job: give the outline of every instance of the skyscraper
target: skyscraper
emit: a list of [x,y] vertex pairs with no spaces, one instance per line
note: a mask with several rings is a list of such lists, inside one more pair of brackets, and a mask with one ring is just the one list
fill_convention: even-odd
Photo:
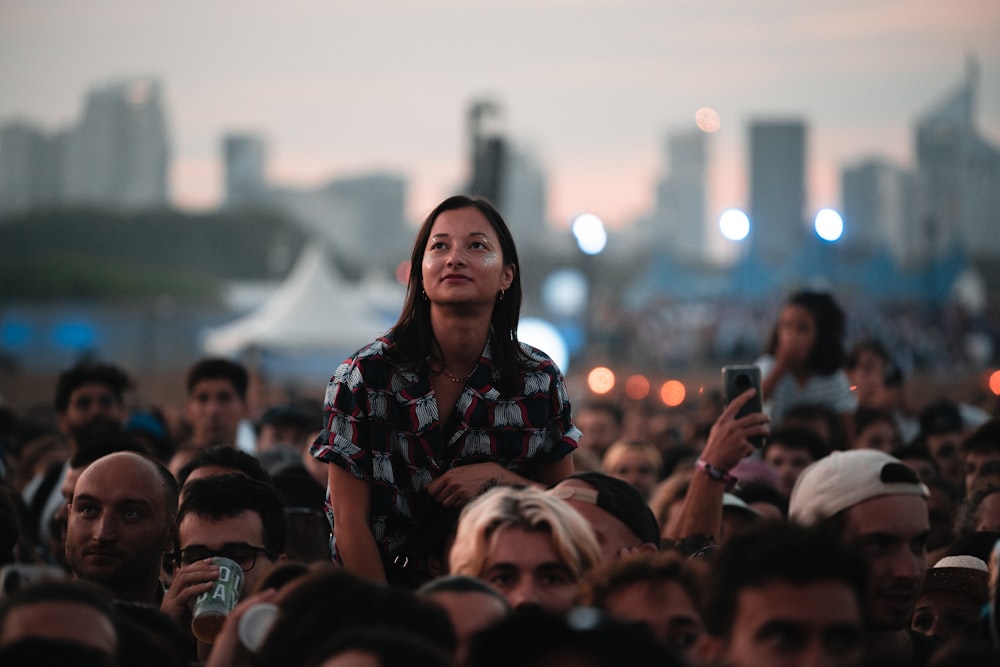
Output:
[[767,120],[752,122],[750,126],[750,215],[751,221],[750,252],[755,259],[766,264],[783,265],[790,261],[805,239],[805,212],[806,124],[799,120]]
[[676,132],[668,135],[665,144],[665,162],[669,165],[667,173],[658,183],[656,191],[657,202],[651,222],[655,227],[652,235],[650,239],[658,248],[668,250],[680,259],[698,262],[706,260],[708,255],[706,239],[706,207],[707,135],[699,129]]
[[913,263],[918,257],[919,247],[915,246],[911,223],[914,214],[913,199],[914,176],[911,171],[876,158],[870,158],[843,169],[841,179],[842,208],[845,225],[844,237],[841,242],[850,252],[871,253],[882,247],[886,248],[897,262],[904,265]]
[[0,126],[0,215],[29,209],[55,196],[58,185],[51,162],[52,142],[39,127],[27,122],[15,121]]
[[244,133],[230,133],[223,138],[223,148],[225,167],[225,201],[227,205],[239,205],[261,199],[267,192],[266,173],[267,152],[263,139],[256,135]]
[[1000,237],[997,233],[1000,217],[1000,150],[983,139],[975,126],[975,104],[978,85],[978,64],[973,60],[969,60],[965,81],[955,90],[929,109],[918,121],[915,133],[918,195],[915,227],[911,232],[921,240],[925,251],[921,254],[932,257],[954,245],[962,246],[972,257],[996,256],[1000,251]]
[[169,148],[159,82],[153,79],[138,78],[114,83],[91,90],[87,97],[83,118],[70,132],[67,140],[63,196],[66,204],[91,204],[130,207],[167,205]]

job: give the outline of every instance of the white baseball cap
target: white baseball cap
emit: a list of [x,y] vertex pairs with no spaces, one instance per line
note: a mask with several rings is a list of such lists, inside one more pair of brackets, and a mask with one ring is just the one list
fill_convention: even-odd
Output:
[[914,471],[896,458],[882,451],[870,449],[836,451],[812,463],[801,472],[793,488],[789,502],[789,520],[808,525],[814,524],[862,502],[878,497],[892,495],[918,495],[925,498],[929,495],[928,489],[919,479]]

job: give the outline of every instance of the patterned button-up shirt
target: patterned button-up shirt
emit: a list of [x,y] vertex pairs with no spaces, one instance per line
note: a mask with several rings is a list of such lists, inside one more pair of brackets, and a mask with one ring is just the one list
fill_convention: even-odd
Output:
[[[522,343],[531,367],[521,375],[519,388],[512,396],[500,393],[489,342],[458,399],[447,424],[441,424],[428,370],[415,371],[399,367],[384,356],[392,340],[384,336],[357,352],[338,367],[327,388],[324,407],[325,427],[309,450],[316,459],[335,464],[370,484],[370,526],[385,563],[402,554],[409,558],[425,556],[414,552],[413,540],[406,541],[419,526],[431,499],[424,487],[452,467],[492,461],[524,477],[536,480],[542,465],[563,459],[576,448],[580,433],[571,422],[571,411],[565,380],[555,363],[541,351]],[[333,559],[340,561],[334,540],[330,541]],[[327,514],[332,523],[333,515],[327,490]]]

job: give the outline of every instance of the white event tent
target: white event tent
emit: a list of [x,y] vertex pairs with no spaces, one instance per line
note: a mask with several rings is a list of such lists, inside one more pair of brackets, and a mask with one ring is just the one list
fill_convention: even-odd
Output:
[[309,244],[304,250],[286,279],[257,309],[231,322],[207,329],[201,337],[201,349],[207,355],[234,356],[252,350],[289,354],[306,353],[331,353],[346,356],[385,333],[395,321],[401,308],[405,291],[401,286],[369,281],[350,283],[332,270],[319,244]]

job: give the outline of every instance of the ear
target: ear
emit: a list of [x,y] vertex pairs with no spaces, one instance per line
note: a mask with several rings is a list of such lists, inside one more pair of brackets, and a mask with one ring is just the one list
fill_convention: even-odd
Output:
[[512,283],[516,274],[517,268],[515,264],[507,264],[504,268],[504,272],[501,278],[501,289],[507,290]]

